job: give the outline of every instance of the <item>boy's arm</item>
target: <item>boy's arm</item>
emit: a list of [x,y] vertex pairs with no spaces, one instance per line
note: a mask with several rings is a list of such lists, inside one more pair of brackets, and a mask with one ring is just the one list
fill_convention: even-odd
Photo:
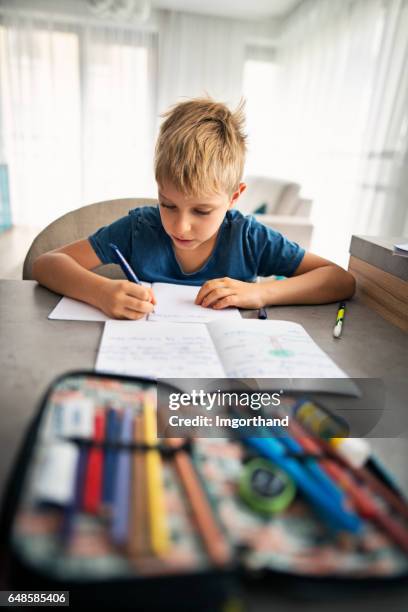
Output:
[[153,310],[154,298],[150,289],[137,285],[126,280],[112,280],[96,274],[90,271],[102,263],[87,239],[83,239],[41,255],[34,261],[32,269],[33,278],[46,287],[56,292],[88,303],[101,309],[109,316],[117,318],[124,318],[135,319],[140,318]]
[[306,253],[292,277],[277,281],[273,280],[257,283],[249,283],[227,278],[211,280],[204,284],[197,295],[196,303],[206,307],[212,307],[217,309],[229,306],[236,306],[242,308],[258,308],[271,305],[304,304],[317,304],[338,301],[352,297],[355,290],[355,280],[351,274],[332,262],[311,253]]
[[339,266],[328,260],[311,253],[306,253],[292,277],[279,281],[268,281],[261,283],[263,305],[306,304],[320,304],[343,300],[352,297],[355,291],[355,279],[351,274]]

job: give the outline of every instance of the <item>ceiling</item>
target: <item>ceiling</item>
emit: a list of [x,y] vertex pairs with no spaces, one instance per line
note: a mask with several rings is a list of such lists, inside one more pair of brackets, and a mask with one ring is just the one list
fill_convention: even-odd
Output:
[[[278,19],[286,16],[298,6],[304,0],[0,0],[0,7],[8,7],[21,10],[29,9],[38,11],[47,10],[64,13],[72,13],[85,16],[90,11],[90,7],[99,7],[101,13],[107,8],[120,13],[123,7],[130,6],[134,3],[136,8],[142,9],[144,5],[150,4],[153,9],[163,9],[232,18],[247,20]],[[98,11],[93,9],[94,13]]]
[[303,0],[152,0],[152,4],[154,8],[158,8],[204,14],[238,18],[239,19],[249,19],[278,18],[283,17],[292,11]]

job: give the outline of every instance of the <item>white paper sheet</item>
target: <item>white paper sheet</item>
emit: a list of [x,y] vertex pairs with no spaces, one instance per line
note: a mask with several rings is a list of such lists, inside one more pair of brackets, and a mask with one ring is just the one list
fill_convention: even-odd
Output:
[[[55,308],[51,312],[47,319],[64,320],[93,321],[103,321],[114,320],[106,315],[99,309],[88,304],[68,297],[62,297]],[[151,287],[150,283],[142,282],[142,286]],[[146,320],[146,317],[144,317],[141,321]]]
[[241,316],[237,308],[229,308],[221,310],[216,310],[209,308],[205,308],[194,303],[195,299],[200,288],[196,286],[181,285],[161,283],[153,283],[153,291],[158,302],[153,313],[148,316],[149,321],[162,322],[204,323],[215,320],[240,320]]
[[[156,283],[152,285],[158,303],[153,314],[138,321],[189,323],[204,323],[215,320],[240,320],[241,316],[238,309],[230,308],[218,311],[193,304],[200,287],[160,283]],[[90,321],[105,321],[112,320],[100,310],[83,302],[64,296],[48,316],[49,319]],[[150,286],[150,283],[141,283],[146,286]]]
[[67,297],[63,297],[58,303],[48,317],[49,319],[64,320],[95,321],[108,321],[109,317],[100,310],[86,303]]
[[224,376],[223,370],[211,338],[205,325],[189,324],[170,325],[163,323],[157,323],[126,321],[108,321],[105,325],[95,368],[95,370],[135,376],[144,376],[154,378],[215,378]]
[[293,322],[270,320],[266,321],[244,319],[240,327],[232,322],[212,322],[207,326],[211,336],[216,345],[227,376],[231,378],[334,378],[348,377],[313,340],[301,325]]

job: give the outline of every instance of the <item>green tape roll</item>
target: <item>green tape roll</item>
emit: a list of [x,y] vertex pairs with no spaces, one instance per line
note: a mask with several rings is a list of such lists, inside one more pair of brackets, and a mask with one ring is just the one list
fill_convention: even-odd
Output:
[[241,497],[250,508],[256,512],[270,515],[281,512],[289,506],[293,500],[296,494],[296,486],[292,479],[283,471],[276,467],[270,462],[260,458],[250,460],[244,467],[239,482],[239,493]]

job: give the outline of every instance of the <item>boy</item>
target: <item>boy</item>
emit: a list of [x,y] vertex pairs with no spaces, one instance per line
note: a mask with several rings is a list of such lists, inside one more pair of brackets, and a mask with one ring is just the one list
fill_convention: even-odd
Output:
[[[269,305],[322,303],[342,300],[353,296],[355,283],[351,274],[329,261],[310,253],[273,230],[233,209],[245,186],[241,181],[245,160],[246,144],[243,132],[244,115],[240,107],[233,113],[224,105],[208,98],[187,100],[167,111],[158,138],[155,155],[155,174],[159,192],[159,206],[134,208],[127,216],[99,230],[91,236],[42,255],[34,261],[33,278],[52,290],[97,306],[109,316],[122,319],[139,319],[153,310],[156,301],[152,290],[125,280],[111,280],[90,271],[102,263],[117,263],[109,243],[116,243],[140,279],[150,282],[171,282],[201,286],[196,298],[196,304],[217,309],[233,306],[244,308],[258,308]],[[286,280],[253,283],[257,276],[270,276],[274,274],[286,276]]]

